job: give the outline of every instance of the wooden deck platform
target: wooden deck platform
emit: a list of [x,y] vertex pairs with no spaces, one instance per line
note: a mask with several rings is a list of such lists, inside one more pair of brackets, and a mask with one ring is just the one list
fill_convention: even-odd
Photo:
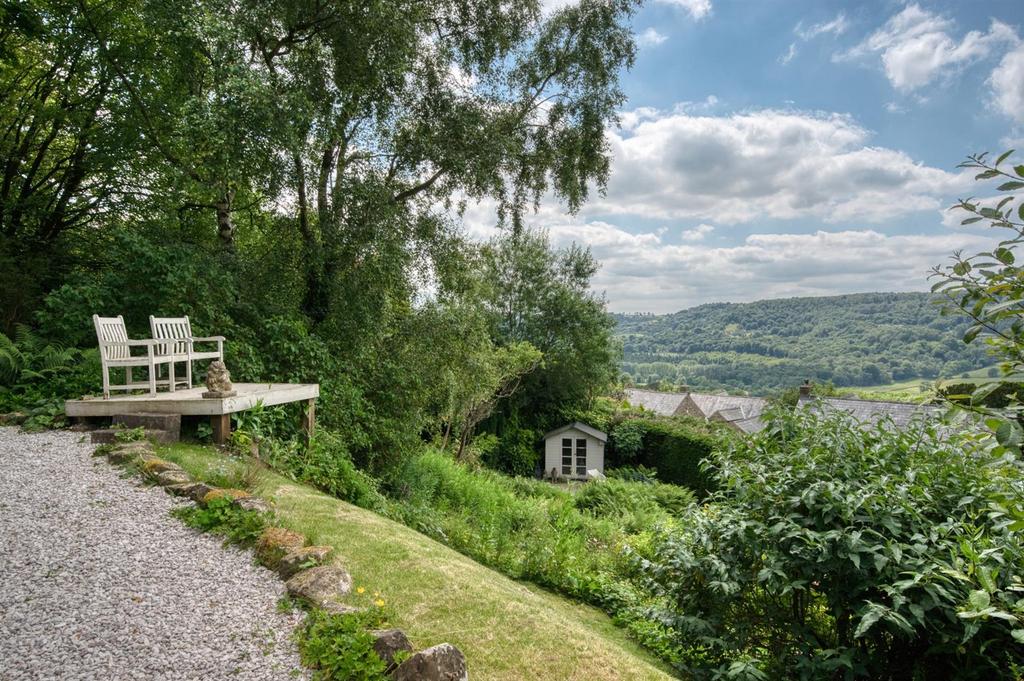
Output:
[[179,414],[185,416],[209,416],[214,430],[214,441],[220,444],[225,443],[230,433],[230,414],[245,411],[254,407],[261,402],[265,407],[297,402],[305,402],[302,424],[308,435],[312,436],[315,420],[315,401],[319,396],[319,384],[255,383],[236,383],[232,386],[238,394],[232,397],[208,399],[201,396],[208,388],[200,387],[178,390],[174,392],[162,391],[155,394],[114,395],[106,399],[99,397],[69,400],[64,403],[67,416],[76,418],[101,417],[138,413]]

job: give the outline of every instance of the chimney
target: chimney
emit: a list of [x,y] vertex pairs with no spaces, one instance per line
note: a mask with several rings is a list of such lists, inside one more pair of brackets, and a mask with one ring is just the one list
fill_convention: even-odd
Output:
[[689,384],[683,384],[679,386],[679,391],[683,393],[688,393],[690,392],[690,388]]
[[812,386],[809,380],[805,380],[805,381],[799,388],[799,394],[800,398],[809,398],[811,395]]

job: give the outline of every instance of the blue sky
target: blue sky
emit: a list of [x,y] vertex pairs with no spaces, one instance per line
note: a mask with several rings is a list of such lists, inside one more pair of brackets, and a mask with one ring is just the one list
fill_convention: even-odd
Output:
[[[959,219],[944,210],[959,196],[984,196],[986,190],[954,166],[969,152],[1024,147],[1024,0],[830,2],[823,0],[652,0],[635,15],[634,27],[640,47],[635,67],[623,77],[628,101],[620,128],[608,133],[613,160],[608,196],[595,198],[576,216],[566,215],[554,200],[545,203],[532,222],[548,229],[555,244],[587,243],[603,266],[594,283],[614,311],[667,312],[706,302],[880,290],[925,290],[928,268],[944,261],[954,249],[982,250],[993,242],[985,229],[958,227]],[[466,219],[471,232],[481,233],[485,213],[470,211]]]

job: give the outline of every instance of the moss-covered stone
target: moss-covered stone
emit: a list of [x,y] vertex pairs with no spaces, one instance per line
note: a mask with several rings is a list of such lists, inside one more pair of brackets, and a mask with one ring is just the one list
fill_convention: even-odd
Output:
[[322,608],[329,609],[333,605],[341,605],[339,599],[351,591],[352,583],[351,577],[345,569],[334,565],[325,565],[302,570],[286,581],[286,587],[290,596],[297,598]]
[[141,467],[144,473],[156,476],[157,473],[168,471],[174,471],[183,472],[183,469],[178,465],[172,462],[157,458],[147,458],[143,463]]
[[117,465],[128,463],[140,457],[146,457],[150,459],[157,459],[152,454],[152,448],[148,443],[135,442],[131,443],[106,445],[97,448],[97,453],[102,450],[106,455],[110,462]]
[[268,513],[273,511],[271,504],[265,500],[254,496],[247,496],[234,499],[234,505],[246,511],[254,511],[262,513]]
[[306,537],[299,533],[284,528],[272,527],[266,529],[257,542],[255,549],[256,556],[262,564],[272,569],[277,569],[281,561],[286,555],[303,547],[306,542]]
[[303,546],[284,555],[278,563],[277,570],[282,579],[286,580],[301,570],[324,564],[332,551],[332,546]]
[[0,414],[0,426],[10,426],[22,424],[28,417],[26,413],[18,411],[14,411]]
[[196,501],[210,491],[212,488],[204,483],[200,482],[189,482],[165,486],[167,491],[176,496],[186,497]]
[[156,483],[165,487],[190,483],[191,479],[183,470],[166,470],[155,473],[153,477]]

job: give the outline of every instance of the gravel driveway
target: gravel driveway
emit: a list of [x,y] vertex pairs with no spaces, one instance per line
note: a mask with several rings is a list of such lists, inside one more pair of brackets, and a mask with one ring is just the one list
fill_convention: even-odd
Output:
[[0,428],[0,679],[279,679],[304,678],[290,635],[302,615],[278,613],[277,603],[285,587],[271,572],[253,565],[250,553],[223,548],[218,538],[197,534],[167,514],[180,502],[158,488],[146,488],[91,453],[93,449],[79,433],[61,432],[22,435],[14,428]]

